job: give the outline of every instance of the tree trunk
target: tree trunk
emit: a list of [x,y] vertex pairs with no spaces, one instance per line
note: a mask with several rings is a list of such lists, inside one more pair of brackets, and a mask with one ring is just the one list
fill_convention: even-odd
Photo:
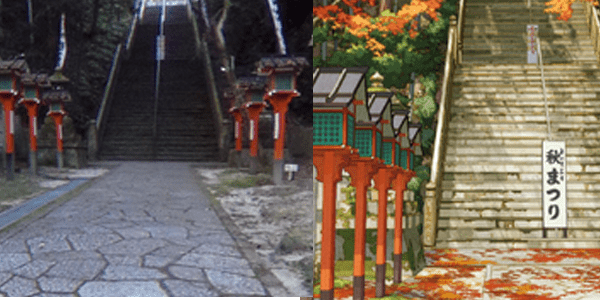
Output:
[[236,81],[235,74],[230,66],[230,62],[227,53],[226,42],[222,32],[229,8],[232,4],[228,0],[224,0],[224,5],[223,12],[214,30],[214,33],[216,37],[216,45],[218,49],[219,53],[220,61],[223,67],[225,67],[225,74],[230,88],[235,94],[235,105],[238,106],[241,104],[241,94],[235,89],[236,85]]
[[382,0],[380,4],[379,14],[380,12],[380,14],[384,11],[390,9],[390,10],[392,9],[391,0]]

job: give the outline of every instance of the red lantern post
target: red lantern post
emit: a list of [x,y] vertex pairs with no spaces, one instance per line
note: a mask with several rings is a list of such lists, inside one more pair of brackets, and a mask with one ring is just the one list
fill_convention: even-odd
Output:
[[273,179],[276,185],[283,185],[283,167],[284,163],[283,158],[284,155],[286,114],[288,109],[288,106],[292,99],[301,95],[296,89],[296,78],[305,66],[310,66],[304,57],[273,57],[269,58],[264,58],[259,61],[259,73],[268,75],[269,81],[269,92],[265,97],[274,109],[274,137],[275,143],[274,147],[273,168]]
[[30,165],[29,163],[30,173],[33,175],[37,174],[37,123],[38,109],[40,104],[41,92],[41,88],[49,88],[51,85],[46,74],[34,74],[23,75],[22,79],[24,91],[24,96],[19,102],[19,104],[23,104],[27,109],[29,118],[30,130],[30,153],[29,157]]
[[57,164],[58,168],[62,168],[64,166],[63,143],[63,117],[67,114],[64,108],[64,102],[68,102],[71,101],[71,97],[69,93],[65,88],[69,81],[60,71],[56,71],[48,80],[56,87],[52,90],[45,93],[45,101],[50,105],[50,109],[47,115],[53,118],[56,126],[57,150]]
[[251,158],[250,173],[255,174],[258,170],[258,156],[259,134],[259,122],[261,113],[266,105],[264,101],[264,95],[266,83],[266,78],[257,76],[253,77],[242,77],[238,79],[238,88],[245,90],[245,97],[246,103],[243,107],[248,111],[250,126],[249,130],[250,146],[250,156]]
[[5,61],[0,61],[0,101],[3,107],[5,115],[5,130],[7,169],[7,180],[14,180],[15,155],[14,134],[14,112],[16,103],[21,93],[21,86],[20,79],[21,75],[27,73],[29,69],[24,59],[21,57],[17,59]]

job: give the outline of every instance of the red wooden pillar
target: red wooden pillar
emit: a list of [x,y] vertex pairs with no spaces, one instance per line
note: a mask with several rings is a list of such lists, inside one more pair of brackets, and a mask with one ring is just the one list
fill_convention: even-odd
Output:
[[386,248],[387,226],[387,193],[394,178],[399,171],[398,167],[387,166],[379,168],[379,169],[375,176],[375,184],[378,191],[378,209],[377,242],[376,265],[376,297],[380,298],[385,296],[385,283],[386,261]]
[[403,222],[403,208],[404,192],[408,183],[414,175],[414,171],[404,171],[399,174],[396,177],[393,181],[393,187],[396,193],[395,206],[395,219],[394,242],[394,283],[400,283],[402,280],[401,273],[402,275],[402,244]]
[[353,299],[358,300],[364,299],[365,277],[364,279],[365,269],[365,255],[366,233],[367,192],[368,185],[370,186],[372,176],[378,171],[378,165],[376,161],[370,158],[364,157],[353,157],[349,164],[345,169],[351,175],[351,185],[356,188],[356,202],[355,225],[354,265]]
[[241,152],[242,150],[242,123],[243,119],[241,111],[237,108],[236,107],[232,107],[229,111],[233,116],[235,121],[234,128],[234,135],[236,142],[236,151]]
[[63,132],[62,127],[64,114],[62,113],[52,112],[48,114],[54,119],[54,121],[56,126],[56,130],[57,152],[57,164],[58,168],[62,168],[64,166],[63,157]]
[[252,102],[248,102],[245,106],[246,110],[248,111],[250,124],[249,136],[250,140],[250,152],[251,160],[250,173],[256,173],[258,166],[258,138],[259,140],[258,127],[260,114],[264,108],[264,104],[260,103]]
[[39,105],[38,101],[29,100],[25,101],[26,100],[21,100],[23,104],[27,109],[29,118],[30,130],[29,129],[30,139],[30,171],[33,176],[37,173],[37,117]]
[[276,185],[281,185],[283,182],[283,165],[285,138],[285,133],[286,115],[288,108],[288,106],[292,99],[300,95],[295,91],[276,91],[276,92],[267,94],[266,98],[273,107],[275,116],[274,135],[275,143],[274,147],[273,176]]
[[321,263],[321,299],[326,300],[332,300],[334,293],[335,242],[335,226],[336,204],[336,192],[337,184],[341,179],[341,173],[350,156],[350,148],[317,148],[313,147],[313,163],[317,170],[316,180],[323,182],[323,209]]
[[7,161],[7,179],[11,181],[14,177],[14,164],[15,160],[14,149],[14,113],[16,98],[13,93],[6,93],[2,92],[4,93],[0,93],[0,100],[2,103],[5,115],[5,149]]

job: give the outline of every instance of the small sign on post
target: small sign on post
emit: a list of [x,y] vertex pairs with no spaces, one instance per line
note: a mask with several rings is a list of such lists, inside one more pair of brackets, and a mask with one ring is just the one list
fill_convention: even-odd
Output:
[[538,25],[527,25],[527,63],[530,64],[536,64],[538,61],[538,55],[536,41],[536,37],[538,33]]
[[165,60],[165,36],[163,35],[158,35],[156,38],[156,47],[157,45],[156,54],[156,59],[157,61],[162,60],[160,61]]
[[564,141],[544,141],[543,145],[542,192],[542,197],[543,201],[542,208],[544,236],[546,228],[567,228],[566,182],[567,178],[566,169],[566,149]]

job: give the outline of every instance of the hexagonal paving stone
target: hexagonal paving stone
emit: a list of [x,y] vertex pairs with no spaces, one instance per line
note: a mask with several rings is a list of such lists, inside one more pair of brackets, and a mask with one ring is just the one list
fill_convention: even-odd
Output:
[[111,280],[136,280],[159,279],[165,278],[168,276],[163,273],[155,269],[145,268],[133,266],[117,266],[109,265],[105,270],[102,279]]
[[33,238],[26,240],[32,254],[35,255],[36,253],[47,252],[53,252],[70,251],[71,249],[69,245],[65,239],[65,235],[61,234],[52,234],[50,235]]
[[80,235],[68,235],[67,238],[71,243],[76,250],[94,250],[101,246],[114,243],[122,239],[121,237],[115,234],[82,234]]
[[104,255],[104,256],[107,261],[108,261],[109,265],[127,265],[140,266],[141,261],[141,257],[133,255],[119,255],[108,254]]
[[176,257],[181,255],[189,251],[193,248],[193,246],[177,245],[167,245],[165,246],[157,249],[150,253],[151,255],[169,257]]
[[25,297],[33,295],[39,292],[38,288],[36,286],[35,281],[16,276],[10,280],[0,287],[0,290],[6,293],[10,297]]
[[66,278],[52,277],[43,276],[37,279],[40,288],[45,292],[70,293],[76,292],[77,287],[84,281],[79,279]]
[[188,234],[186,228],[178,226],[143,226],[144,229],[150,232],[151,236],[155,238],[186,238]]
[[149,239],[135,239],[130,240],[124,240],[110,245],[106,245],[98,249],[101,253],[106,254],[121,254],[138,255],[142,255],[150,252],[157,248],[164,246],[165,242],[161,240]]
[[12,270],[25,264],[30,261],[30,258],[28,254],[22,253],[7,253],[5,254],[1,254],[2,259],[0,259],[0,272],[3,271],[12,271]]
[[169,270],[170,273],[176,277],[187,280],[198,281],[207,281],[206,275],[204,274],[203,270],[199,268],[179,266],[170,266],[168,270]]
[[172,262],[176,258],[172,257],[168,257],[151,255],[148,255],[144,256],[144,261],[143,265],[147,267],[150,267],[161,268]]
[[255,275],[254,274],[251,269],[248,262],[244,259],[231,257],[194,253],[188,253],[179,260],[174,263],[189,266],[194,266],[199,268],[214,269],[235,273],[251,276]]
[[29,252],[24,241],[19,239],[15,240],[8,240],[2,243],[0,243],[0,253],[25,253]]
[[27,278],[34,279],[54,265],[56,264],[55,262],[42,260],[34,260],[20,267],[14,271],[13,270],[14,274],[22,276]]
[[177,297],[216,297],[220,295],[215,291],[208,283],[204,283],[190,282],[178,280],[164,280],[163,282],[164,284],[170,292],[172,296]]
[[67,261],[61,261],[51,268],[46,274],[48,276],[52,276],[56,277],[78,279],[89,280],[93,278],[97,275],[102,271],[106,265],[105,261],[93,260],[69,260]]
[[207,276],[212,285],[218,289],[223,293],[230,295],[243,296],[241,295],[247,296],[251,295],[266,296],[266,292],[261,282],[253,278],[212,270],[206,270]]
[[212,254],[226,256],[238,257],[242,257],[241,253],[235,247],[231,246],[227,246],[219,244],[204,244],[192,250],[192,252],[204,254]]
[[86,282],[78,291],[79,296],[84,297],[156,297],[167,296],[165,291],[161,289],[157,282],[151,281],[138,281],[116,282],[103,282],[94,281],[90,282]]
[[122,236],[127,239],[147,238],[150,237],[150,233],[147,231],[141,228],[142,227],[134,227],[113,229],[117,232]]
[[0,286],[9,280],[13,275],[10,273],[0,272]]

